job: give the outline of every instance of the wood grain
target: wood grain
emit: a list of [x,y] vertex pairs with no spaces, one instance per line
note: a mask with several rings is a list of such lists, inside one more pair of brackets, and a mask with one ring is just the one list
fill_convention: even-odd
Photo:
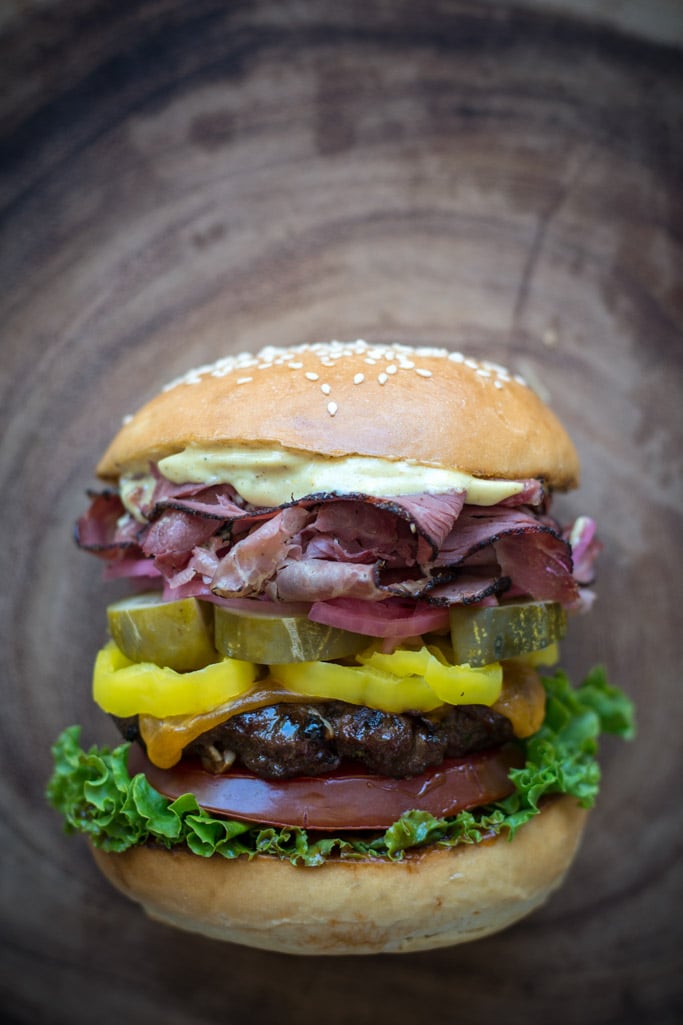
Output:
[[[15,1023],[290,1021],[448,1020],[571,1023],[674,1023],[683,1013],[681,910],[681,472],[683,69],[680,50],[567,16],[508,5],[435,0],[337,4],[331,0],[251,3],[56,1],[15,6],[0,26],[2,425],[2,641],[6,687],[2,732],[2,1011]],[[66,838],[42,795],[50,764],[48,745],[63,726],[82,721],[87,742],[114,739],[111,727],[89,702],[89,666],[103,634],[105,598],[95,562],[75,550],[68,537],[96,461],[123,416],[186,367],[234,350],[337,336],[447,344],[514,365],[548,396],[576,439],[584,463],[582,490],[561,507],[596,515],[605,545],[595,612],[575,624],[565,661],[577,675],[599,659],[639,703],[640,733],[633,746],[607,742],[603,751],[604,787],[579,858],[565,887],[542,912],[507,933],[461,948],[398,958],[295,960],[191,938],[152,923],[105,884],[79,838]]]

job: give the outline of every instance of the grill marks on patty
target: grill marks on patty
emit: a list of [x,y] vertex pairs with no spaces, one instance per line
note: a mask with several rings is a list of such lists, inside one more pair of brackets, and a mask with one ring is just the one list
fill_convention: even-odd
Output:
[[[301,775],[320,776],[334,771],[346,758],[361,763],[369,772],[396,778],[415,776],[449,757],[459,757],[505,743],[513,738],[512,725],[506,717],[485,706],[477,705],[450,706],[444,714],[396,714],[337,701],[308,704],[279,703],[236,715],[203,735],[186,748],[185,755],[199,758],[205,770],[215,773],[226,771],[234,763],[238,763],[264,779],[286,779]],[[136,720],[116,720],[126,740],[140,739]]]
[[420,775],[426,768],[439,764],[446,757],[457,757],[503,743],[513,737],[512,725],[505,717],[484,706],[452,706],[444,716],[397,714],[341,702],[322,702],[315,704],[281,703],[238,715],[198,739],[186,752],[198,756],[208,771],[220,771],[227,750],[246,768],[265,778],[282,779],[300,775],[322,775],[336,769],[345,758],[359,762],[372,773],[399,778]]

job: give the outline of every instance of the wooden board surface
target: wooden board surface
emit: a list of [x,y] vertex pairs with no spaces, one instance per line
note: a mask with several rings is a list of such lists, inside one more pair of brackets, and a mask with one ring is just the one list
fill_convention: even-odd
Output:
[[[6,1021],[26,1023],[285,1021],[333,1023],[431,1020],[672,1024],[683,1016],[681,909],[681,389],[683,312],[681,175],[683,70],[680,50],[556,13],[462,2],[173,3],[62,2],[18,6],[3,23],[0,81],[1,172],[2,590],[5,699],[1,723],[2,947],[0,1004]],[[67,838],[42,796],[50,764],[48,745],[63,726],[81,721],[86,741],[114,740],[112,728],[89,702],[90,663],[104,633],[104,597],[95,561],[77,552],[69,538],[96,460],[123,416],[186,367],[233,350],[333,337],[413,341],[457,347],[513,365],[548,397],[575,437],[584,465],[581,493],[562,500],[567,515],[586,510],[597,517],[605,546],[595,612],[574,625],[564,660],[577,675],[599,660],[639,704],[639,737],[633,744],[605,743],[603,793],[568,883],[544,910],[506,933],[465,947],[400,957],[295,960],[192,938],[152,923],[101,880],[81,839]]]

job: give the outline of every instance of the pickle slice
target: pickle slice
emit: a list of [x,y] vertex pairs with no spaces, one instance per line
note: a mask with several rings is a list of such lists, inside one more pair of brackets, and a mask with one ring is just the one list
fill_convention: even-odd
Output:
[[110,605],[107,609],[109,628],[112,638],[123,653],[134,662],[149,662],[181,672],[195,671],[219,659],[213,643],[213,613],[209,605],[192,597],[163,603],[157,593],[146,593],[130,597]]
[[367,647],[369,640],[367,636],[311,621],[305,614],[280,617],[254,612],[242,612],[216,605],[214,613],[215,643],[218,651],[231,657],[267,665],[314,661],[329,661],[344,658],[355,654]]
[[546,647],[563,637],[566,631],[566,612],[559,603],[545,602],[515,602],[508,604],[479,608],[458,607],[451,610],[450,617],[451,638],[456,661],[474,666],[480,666],[532,652]]

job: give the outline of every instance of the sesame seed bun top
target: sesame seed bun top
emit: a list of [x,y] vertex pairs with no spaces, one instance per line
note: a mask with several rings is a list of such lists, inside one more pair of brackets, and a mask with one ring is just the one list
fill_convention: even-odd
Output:
[[195,369],[170,384],[124,423],[97,466],[98,476],[114,480],[123,473],[192,445],[211,446],[218,444],[275,446],[334,457],[360,454],[389,460],[405,460],[462,471],[483,478],[519,479],[536,477],[561,490],[578,485],[579,467],[576,450],[556,416],[522,380],[498,364],[435,348],[372,344],[358,341],[350,343],[333,342],[282,348],[267,348],[255,354],[241,353]]

